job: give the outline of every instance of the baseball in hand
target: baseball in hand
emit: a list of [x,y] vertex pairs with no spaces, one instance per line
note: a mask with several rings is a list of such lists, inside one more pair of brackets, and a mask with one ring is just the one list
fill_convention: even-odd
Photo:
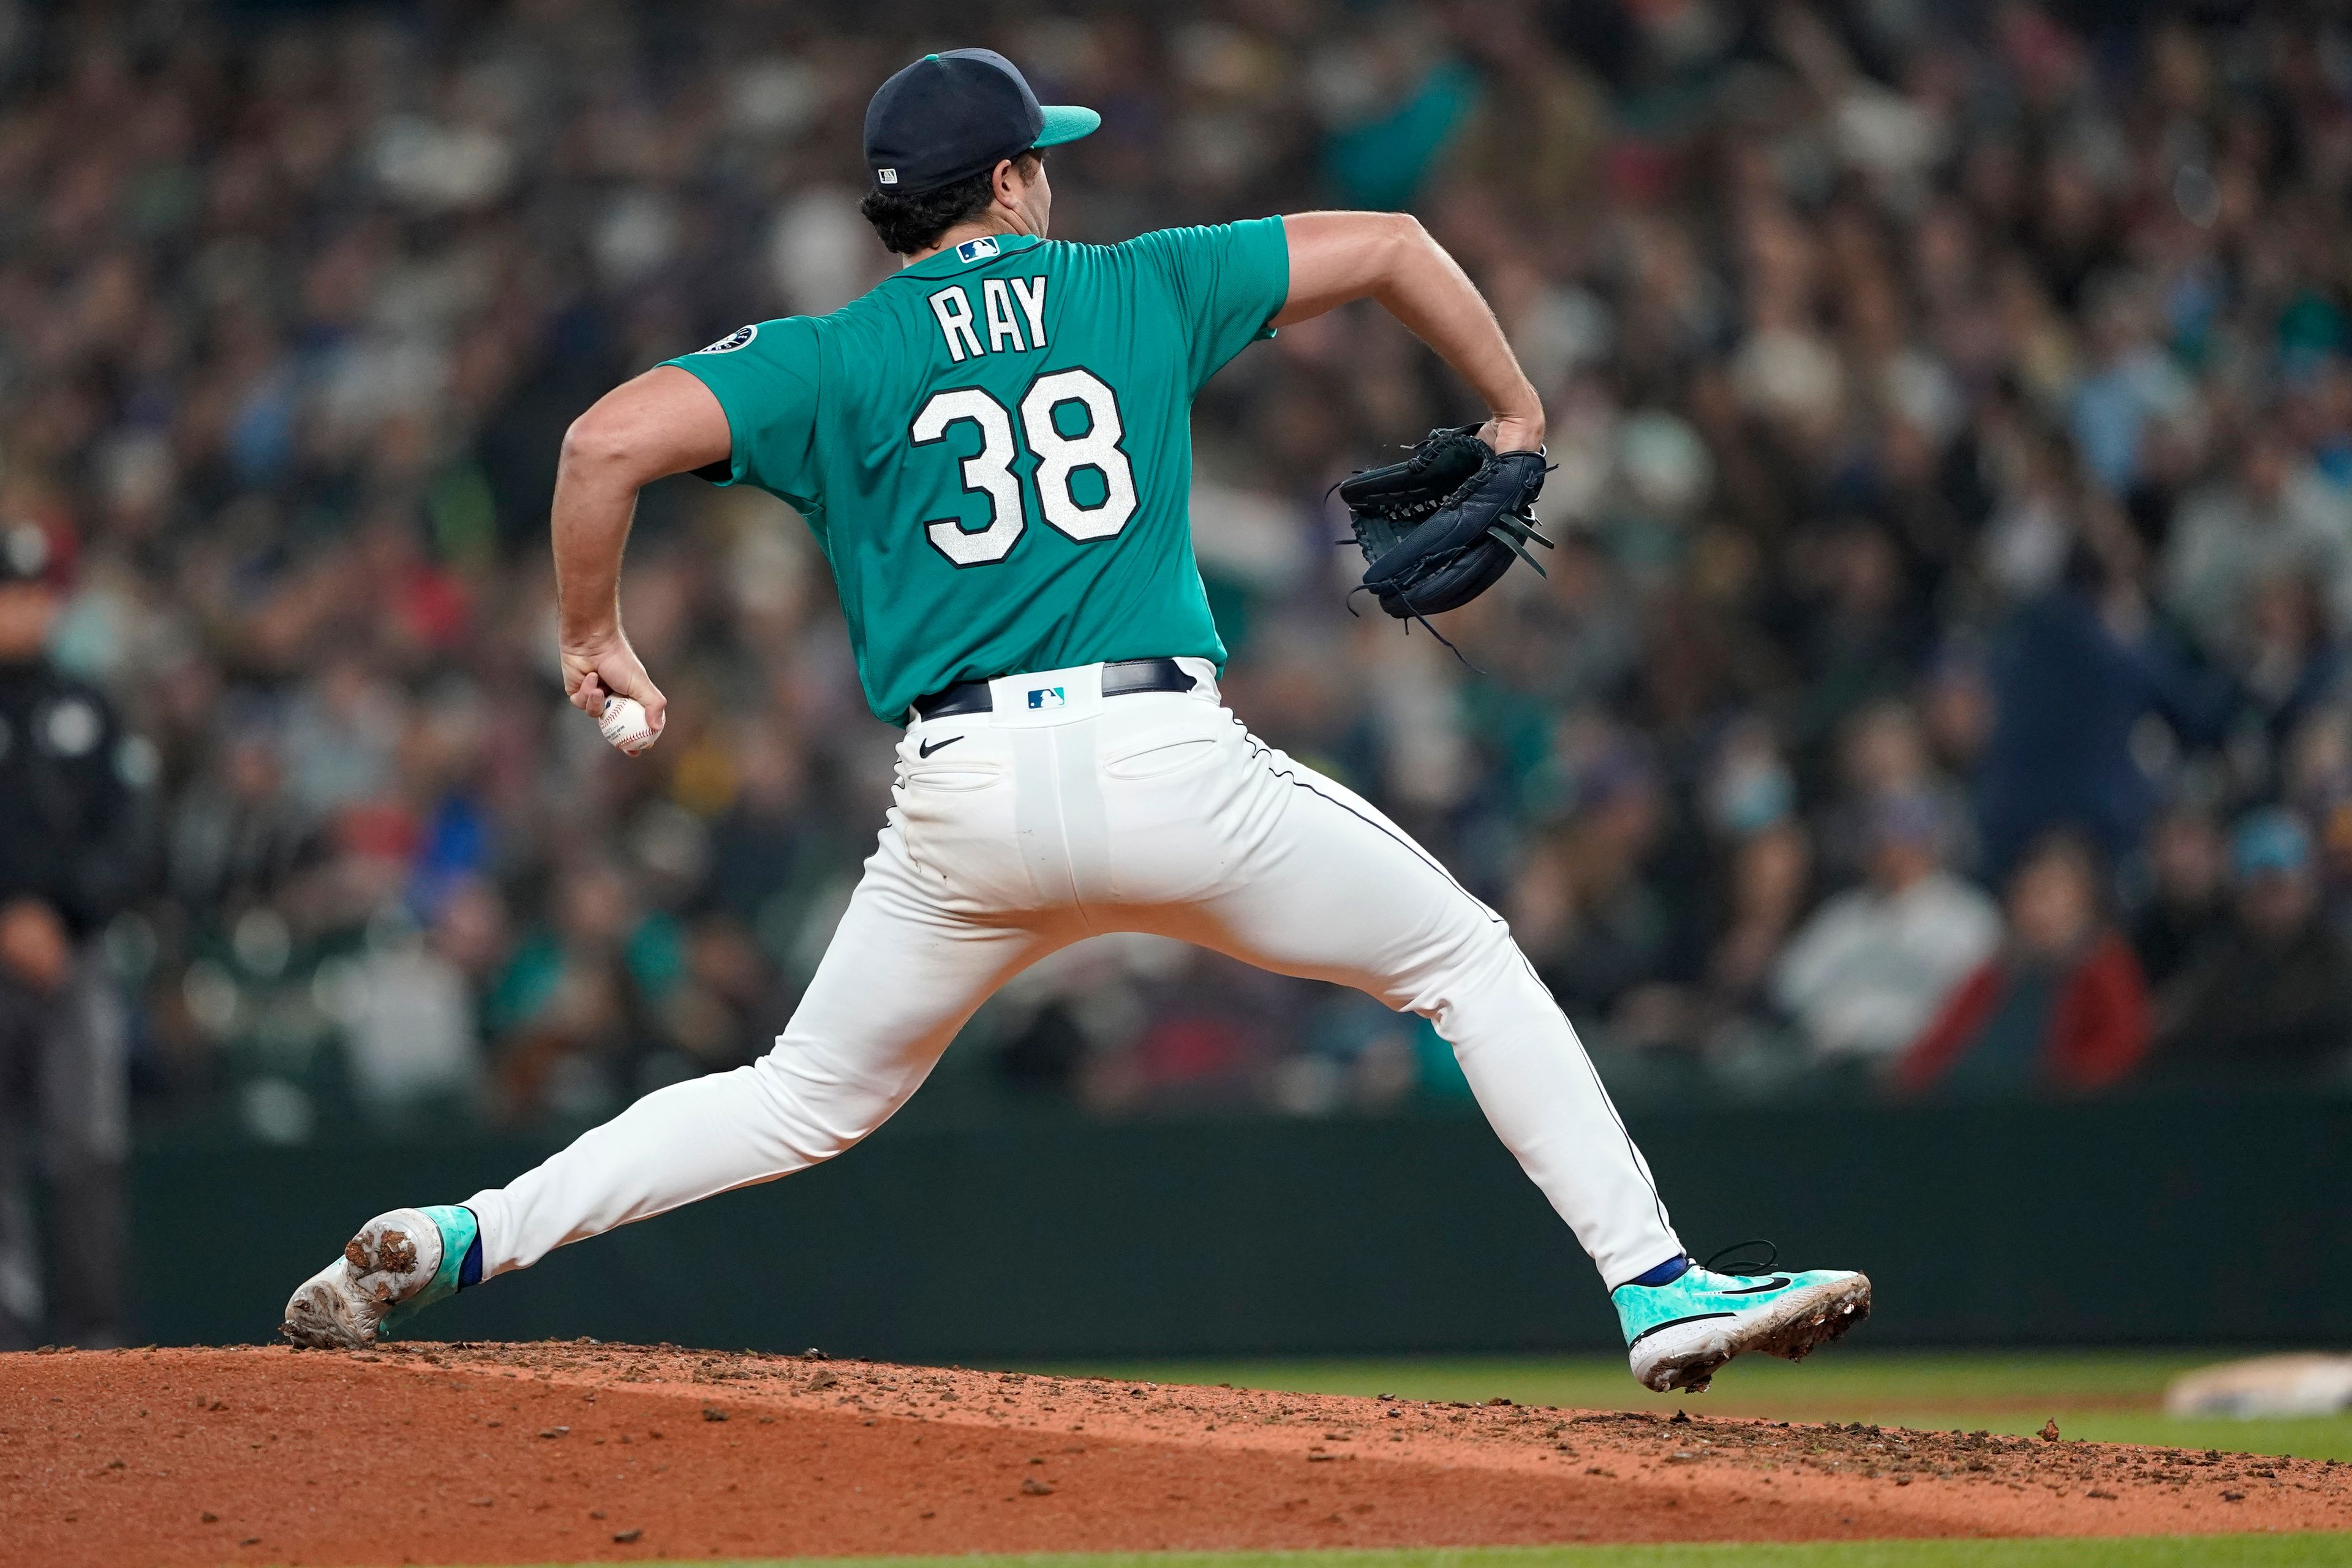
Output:
[[625,754],[634,756],[649,748],[657,738],[657,733],[650,727],[646,710],[638,701],[630,698],[613,695],[606,698],[600,721],[600,731],[607,742]]

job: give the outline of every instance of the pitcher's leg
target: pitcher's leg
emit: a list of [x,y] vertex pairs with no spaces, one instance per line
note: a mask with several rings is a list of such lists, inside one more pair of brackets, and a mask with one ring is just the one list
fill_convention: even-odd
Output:
[[1521,954],[1502,919],[1462,889],[1440,864],[1362,799],[1277,752],[1258,751],[1250,763],[1264,773],[1243,862],[1231,889],[1187,910],[1173,910],[1160,928],[1268,969],[1345,984],[1428,1017],[1451,1046],[1489,1123],[1573,1231],[1612,1288],[1683,1254],[1644,1161],[1625,1130],[1570,1023]]
[[977,924],[942,913],[909,873],[894,831],[886,833],[797,1010],[772,1050],[751,1066],[671,1086],[646,1096],[516,1181],[466,1200],[480,1224],[483,1275],[530,1266],[554,1247],[723,1192],[780,1177],[830,1159],[871,1133],[915,1091],[971,1012],[1005,980],[1068,940],[1031,930]]

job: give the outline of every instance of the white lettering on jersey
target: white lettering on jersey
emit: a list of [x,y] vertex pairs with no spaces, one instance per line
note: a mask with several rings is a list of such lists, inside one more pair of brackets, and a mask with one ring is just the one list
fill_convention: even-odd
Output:
[[1010,347],[1017,352],[1027,349],[1013,318],[1012,299],[1003,280],[992,278],[983,281],[984,302],[988,330],[988,346],[991,353],[1002,352],[1009,342]]
[[[988,341],[984,351],[980,340],[977,320],[964,285],[950,285],[927,296],[953,363],[988,353],[1024,352],[1046,348],[1045,317],[1046,277],[982,279]],[[1025,341],[1021,326],[1023,317],[1028,325]]]
[[1019,301],[1029,326],[1029,344],[1032,349],[1044,349],[1048,345],[1044,320],[1046,278],[1043,275],[1024,279],[1017,278],[1010,279],[1012,290]]
[[951,285],[929,295],[928,299],[942,332],[952,363],[961,363],[968,354],[977,356],[983,352],[973,330],[973,311],[962,287]]

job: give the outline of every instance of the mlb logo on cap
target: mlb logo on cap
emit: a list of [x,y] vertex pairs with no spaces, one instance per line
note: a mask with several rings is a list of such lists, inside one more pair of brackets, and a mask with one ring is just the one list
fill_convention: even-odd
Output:
[[1027,694],[1027,706],[1032,710],[1060,708],[1066,705],[1066,689],[1061,687],[1031,689]]
[[957,247],[958,257],[964,262],[969,263],[981,259],[997,256],[1000,250],[998,240],[990,237],[981,237],[963,242]]

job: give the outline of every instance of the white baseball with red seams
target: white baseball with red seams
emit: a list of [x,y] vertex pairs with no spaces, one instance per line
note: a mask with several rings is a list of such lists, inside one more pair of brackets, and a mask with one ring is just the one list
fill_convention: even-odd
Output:
[[625,754],[634,756],[649,748],[658,739],[658,732],[652,728],[644,706],[634,699],[614,695],[606,698],[599,722],[600,731],[606,741]]
[[1570,1023],[1520,952],[1503,921],[1370,805],[1255,738],[1221,704],[1209,662],[1184,658],[1194,690],[1103,696],[1100,664],[995,679],[991,711],[914,721],[898,747],[892,810],[833,942],[777,1047],[753,1065],[657,1089],[514,1183],[466,1200],[479,1221],[485,1275],[531,1265],[554,1247],[729,1190],[802,1170],[845,1152],[876,1129],[914,1092],[975,1008],[1009,978],[1058,949],[1102,931],[1153,932],[1208,947],[1265,968],[1347,984],[1427,1017],[1450,1044],[1490,1122],[1614,1287],[1683,1252],[1639,1153],[1624,1131]]

